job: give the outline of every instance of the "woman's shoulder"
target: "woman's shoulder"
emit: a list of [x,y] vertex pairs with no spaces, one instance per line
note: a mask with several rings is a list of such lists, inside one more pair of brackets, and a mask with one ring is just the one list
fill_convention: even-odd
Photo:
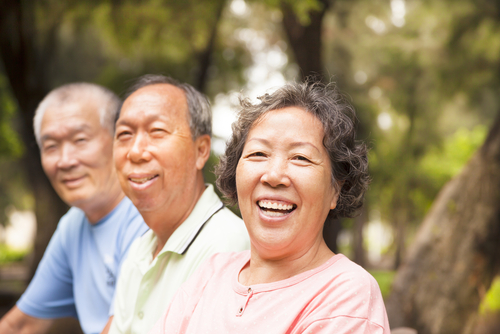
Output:
[[322,272],[317,279],[323,281],[319,285],[318,292],[310,306],[310,310],[315,316],[314,318],[327,320],[336,318],[340,319],[346,317],[363,321],[368,321],[384,327],[387,318],[382,296],[377,281],[363,268],[341,254],[337,254],[333,258],[335,261],[329,265],[327,269]]
[[334,256],[336,260],[329,268],[335,276],[339,279],[351,280],[355,278],[369,282],[376,282],[372,275],[365,269],[342,254],[338,254]]
[[327,280],[326,284],[338,295],[349,296],[350,300],[358,299],[361,301],[366,301],[368,297],[371,300],[378,299],[382,299],[380,289],[377,282],[371,274],[362,267],[341,254],[337,254],[334,258],[337,260],[327,269],[326,280]]

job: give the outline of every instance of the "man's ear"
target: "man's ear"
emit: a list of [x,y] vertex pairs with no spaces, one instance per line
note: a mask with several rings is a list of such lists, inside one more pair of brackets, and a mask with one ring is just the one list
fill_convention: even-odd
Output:
[[195,141],[196,155],[196,167],[198,170],[202,170],[210,155],[211,149],[211,139],[209,135],[200,135]]

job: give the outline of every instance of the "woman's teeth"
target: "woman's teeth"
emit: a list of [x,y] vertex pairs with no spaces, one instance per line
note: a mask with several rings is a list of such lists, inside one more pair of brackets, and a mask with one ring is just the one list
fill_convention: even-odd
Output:
[[294,209],[295,205],[293,204],[286,204],[278,203],[267,201],[259,201],[258,204],[262,211],[266,216],[275,217],[279,217],[284,216],[288,214]]
[[264,201],[259,201],[259,206],[262,208],[270,209],[285,210],[289,210],[293,209],[294,204],[284,204],[272,202]]
[[265,210],[262,210],[263,212],[266,216],[275,217],[279,217],[284,216],[288,214],[288,212],[281,212]]

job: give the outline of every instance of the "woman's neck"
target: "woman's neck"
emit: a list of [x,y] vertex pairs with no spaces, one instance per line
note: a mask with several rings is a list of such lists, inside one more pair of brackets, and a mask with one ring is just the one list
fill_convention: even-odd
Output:
[[318,245],[307,250],[301,253],[295,253],[290,255],[277,258],[262,257],[252,246],[250,264],[241,270],[239,276],[239,282],[246,286],[274,282],[286,279],[297,275],[303,272],[319,267],[331,258],[334,254],[327,246],[323,239]]

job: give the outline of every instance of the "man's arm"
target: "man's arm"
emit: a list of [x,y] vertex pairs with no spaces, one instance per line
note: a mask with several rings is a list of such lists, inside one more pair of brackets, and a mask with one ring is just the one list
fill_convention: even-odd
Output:
[[109,330],[110,329],[113,318],[113,316],[110,316],[110,317],[106,325],[102,331],[101,334],[108,334]]
[[46,319],[36,318],[28,315],[23,312],[15,305],[0,321],[0,333],[5,334],[39,334],[46,333],[50,327],[53,321],[52,319]]

